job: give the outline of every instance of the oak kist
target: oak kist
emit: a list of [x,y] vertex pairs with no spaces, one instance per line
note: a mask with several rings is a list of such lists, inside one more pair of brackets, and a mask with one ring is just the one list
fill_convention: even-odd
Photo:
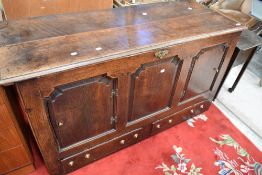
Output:
[[[0,52],[5,56],[1,58],[1,84],[14,83],[20,96],[21,107],[26,112],[33,132],[50,174],[56,175],[68,173],[96,160],[160,132],[207,110],[211,103],[224,76],[240,34],[246,27],[237,25],[232,21],[191,1],[177,1],[179,2],[158,3],[146,5],[85,13],[39,17],[26,20],[11,22],[8,27],[0,30],[0,36],[7,36],[1,44]],[[42,26],[48,26],[44,31]],[[16,24],[17,28],[12,28]]]

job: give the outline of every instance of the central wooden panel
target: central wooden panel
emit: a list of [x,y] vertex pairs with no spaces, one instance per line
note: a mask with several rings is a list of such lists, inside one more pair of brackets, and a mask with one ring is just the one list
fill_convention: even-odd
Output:
[[55,90],[47,101],[47,104],[50,115],[51,122],[53,126],[61,147],[65,147],[88,138],[97,137],[100,135],[103,135],[115,128],[114,117],[114,99],[111,95],[114,85],[114,80],[111,79],[105,76],[100,76],[73,83],[68,84],[55,88]]
[[130,100],[129,109],[129,121],[137,120],[138,119],[154,113],[159,112],[164,109],[170,107],[171,101],[174,94],[175,88],[176,83],[178,78],[181,66],[181,60],[177,57],[172,57],[172,58],[161,60],[144,64],[131,76]]

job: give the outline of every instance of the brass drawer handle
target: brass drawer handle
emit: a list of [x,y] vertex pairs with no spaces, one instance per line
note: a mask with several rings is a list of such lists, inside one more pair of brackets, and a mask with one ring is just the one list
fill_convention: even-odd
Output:
[[72,167],[74,165],[74,161],[71,161],[67,164]]
[[174,120],[170,119],[169,118],[168,123],[172,123],[173,121]]
[[138,138],[138,134],[134,134],[134,138]]
[[194,114],[194,110],[192,109],[189,111],[193,114]]
[[71,52],[70,55],[73,56],[77,56],[78,54],[78,52]]
[[155,127],[160,128],[161,128],[160,124],[159,124]]
[[86,154],[85,157],[87,159],[91,158],[90,157],[90,154]]
[[122,145],[126,144],[125,143],[125,140],[121,140],[120,143]]
[[204,107],[204,105],[201,105],[200,108],[203,109]]
[[155,57],[159,59],[161,59],[165,57],[169,52],[169,51],[165,49],[166,50],[160,50],[155,53]]
[[64,125],[63,122],[59,122],[58,125],[60,127],[62,127]]

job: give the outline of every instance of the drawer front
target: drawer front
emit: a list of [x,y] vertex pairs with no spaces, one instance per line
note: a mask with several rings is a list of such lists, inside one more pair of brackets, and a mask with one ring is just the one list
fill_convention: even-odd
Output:
[[211,102],[207,101],[194,105],[194,107],[190,110],[191,116],[190,118],[200,114],[208,110],[211,104]]
[[152,127],[151,134],[153,135],[165,130],[183,121],[189,120],[188,119],[206,111],[207,111],[210,106],[211,102],[207,101],[204,102],[200,103],[193,106],[194,107],[187,108],[187,109],[162,119],[152,123]]
[[113,139],[98,145],[88,150],[65,159],[61,161],[63,166],[64,172],[67,173],[72,171],[85,165],[108,155],[121,149],[136,143],[141,140],[145,138],[146,135],[144,130],[142,129],[144,128],[140,128],[133,131],[116,138]]

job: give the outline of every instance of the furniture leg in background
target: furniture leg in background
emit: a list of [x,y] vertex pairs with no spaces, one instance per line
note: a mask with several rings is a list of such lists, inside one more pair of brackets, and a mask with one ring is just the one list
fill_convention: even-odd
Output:
[[231,88],[228,89],[228,90],[231,94],[235,89],[244,73],[252,58],[257,48],[257,47],[250,49],[252,50],[245,62],[242,68],[235,81],[234,82],[234,83]]
[[229,64],[226,71],[224,76],[219,86],[218,90],[215,95],[213,99],[214,102],[217,97],[220,91],[220,90],[222,87],[229,73],[232,68],[237,57],[240,51],[237,47],[236,47],[234,51]]
[[[235,89],[247,67],[251,60],[253,56],[256,51],[258,46],[262,44],[262,40],[260,36],[256,35],[254,32],[247,30],[245,31],[243,31],[240,37],[240,41],[239,41],[232,57],[231,62],[228,68],[224,78],[220,86],[220,88],[221,88],[232,67],[234,63],[238,56],[246,56],[246,58],[243,66],[240,72],[231,88],[228,89],[228,90],[231,94]],[[218,94],[217,93],[214,99],[216,98]]]
[[[258,46],[262,44],[262,39],[252,31],[246,30],[247,31],[243,31],[240,37],[240,40],[237,45],[232,56],[231,61],[228,66],[227,70],[223,79],[215,96],[213,100],[214,100],[217,98],[218,94],[224,83],[230,71],[234,66],[239,58],[237,57],[242,57],[239,59],[243,60],[243,57],[246,58],[244,62],[244,64],[237,78],[231,88],[227,89],[230,93],[234,91],[237,85],[246,69],[252,58]],[[262,86],[262,79],[260,82],[260,86]]]

